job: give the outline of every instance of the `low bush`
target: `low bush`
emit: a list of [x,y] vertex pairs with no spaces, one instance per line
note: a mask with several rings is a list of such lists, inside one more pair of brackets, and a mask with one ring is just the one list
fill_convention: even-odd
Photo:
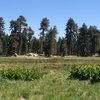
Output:
[[34,69],[28,69],[20,68],[16,68],[14,69],[10,68],[8,69],[4,69],[0,70],[0,77],[5,79],[16,80],[21,80],[30,81],[42,78],[42,77],[44,74],[45,73]]
[[89,80],[93,83],[96,82],[100,82],[100,66],[94,65],[80,65],[82,66],[73,67],[70,72],[71,73],[69,77],[72,78],[82,80]]

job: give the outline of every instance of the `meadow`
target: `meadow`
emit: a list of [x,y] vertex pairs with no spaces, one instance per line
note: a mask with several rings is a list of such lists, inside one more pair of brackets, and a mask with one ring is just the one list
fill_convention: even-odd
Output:
[[100,58],[98,57],[64,57],[66,58],[60,57],[54,57],[48,58],[42,57],[38,58],[26,57],[0,57],[0,70],[15,69],[23,69],[36,70],[41,73],[44,73],[44,75],[38,79],[28,80],[24,80],[18,79],[20,80],[8,79],[0,77],[0,100],[99,100],[100,98],[100,82],[94,83],[96,84],[91,84],[89,80],[81,80],[81,81],[77,79],[69,79],[70,71],[72,67],[74,67],[84,65],[96,65],[100,66]]

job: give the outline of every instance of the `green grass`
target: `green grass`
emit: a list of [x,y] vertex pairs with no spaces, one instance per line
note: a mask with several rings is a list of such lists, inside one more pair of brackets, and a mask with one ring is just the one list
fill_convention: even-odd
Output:
[[100,65],[100,58],[90,58],[92,57],[85,58],[77,57],[71,58],[73,57],[65,58],[60,57],[58,58],[39,58],[35,59],[28,57],[30,58],[25,58],[17,57],[19,58],[13,57],[1,57],[0,60],[0,71],[3,67],[3,69],[14,68],[25,68],[40,70],[47,73],[48,74],[42,75],[44,76],[40,79],[31,81],[16,80],[12,80],[0,78],[0,100],[20,100],[23,98],[26,100],[99,100],[100,98],[100,83],[91,84],[90,81],[80,81],[76,79],[68,79],[68,78],[70,74],[71,67],[75,66],[92,64]]

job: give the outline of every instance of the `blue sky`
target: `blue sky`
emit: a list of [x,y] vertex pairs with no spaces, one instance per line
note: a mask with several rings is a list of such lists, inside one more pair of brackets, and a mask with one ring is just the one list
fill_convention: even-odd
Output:
[[72,17],[78,25],[79,26],[80,26],[85,22],[88,26],[91,25],[96,25],[100,30],[100,0],[0,0],[0,17],[3,17],[5,21],[5,26],[6,32],[9,32],[9,21],[13,20],[18,18],[19,15],[24,15],[27,20],[27,22],[32,28],[35,32],[35,36],[39,36],[37,35],[41,32],[39,31],[40,23],[41,19],[47,17],[50,21],[50,26],[55,26],[56,24],[59,34],[59,36],[64,36],[65,30],[65,26],[69,18]]

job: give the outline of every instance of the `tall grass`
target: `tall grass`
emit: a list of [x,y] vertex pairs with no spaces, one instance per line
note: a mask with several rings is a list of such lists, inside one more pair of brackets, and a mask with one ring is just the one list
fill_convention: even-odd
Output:
[[98,66],[100,65],[100,59],[98,58],[75,58],[49,58],[38,59],[28,58],[19,58],[11,57],[5,58],[7,57],[2,58],[1,56],[0,61],[0,70],[4,69],[4,71],[8,71],[8,69],[12,69],[10,70],[17,69],[23,69],[21,70],[28,69],[34,69],[40,73],[43,72],[43,73],[45,72],[48,74],[43,74],[42,78],[30,81],[20,80],[15,80],[13,79],[11,80],[3,78],[0,78],[0,100],[19,100],[23,99],[28,100],[99,100],[100,98],[100,83],[90,84],[90,81],[86,80],[80,81],[77,79],[72,80],[68,78],[70,74],[71,68],[74,67],[82,65],[95,64]]

